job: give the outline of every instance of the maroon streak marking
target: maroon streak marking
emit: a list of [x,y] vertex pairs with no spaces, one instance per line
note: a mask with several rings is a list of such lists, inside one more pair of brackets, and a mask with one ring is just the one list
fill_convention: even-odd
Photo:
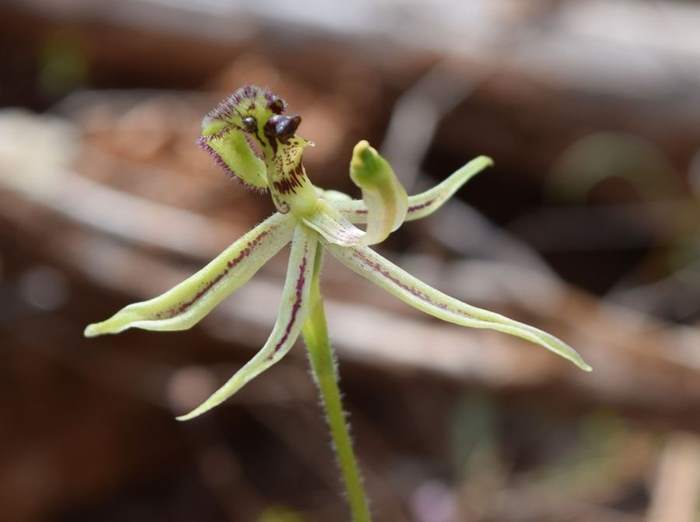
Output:
[[301,187],[303,179],[305,175],[302,164],[299,163],[285,176],[278,180],[273,182],[275,189],[281,194],[296,193],[296,187]]
[[237,256],[227,262],[226,269],[210,281],[197,292],[194,297],[187,301],[182,303],[175,307],[155,315],[156,319],[166,319],[174,317],[183,313],[188,309],[208,292],[242,261],[250,255],[260,244],[263,239],[274,230],[274,228],[264,231],[248,242],[245,248],[241,250]]
[[[435,202],[437,198],[436,199],[432,199],[423,203],[408,207],[407,211],[408,213],[417,211],[429,206]],[[358,209],[353,212],[357,215],[364,215],[368,213],[368,209]]]
[[303,298],[303,290],[306,278],[305,271],[307,263],[307,252],[305,252],[300,268],[300,273],[296,283],[295,294],[295,300],[292,307],[292,311],[290,319],[286,325],[284,334],[277,344],[275,346],[272,353],[270,354],[270,358],[272,358],[287,340],[290,334],[292,328],[297,320],[297,316],[302,304]]
[[412,286],[406,284],[386,271],[380,264],[368,258],[360,251],[354,250],[353,252],[354,256],[371,269],[377,272],[396,285],[410,293],[416,297],[434,306],[469,318],[474,318],[460,310],[456,310],[443,303],[437,303],[429,298],[430,297],[423,292]]
[[423,203],[412,206],[407,209],[407,212],[414,212],[429,206],[436,200],[434,198]]

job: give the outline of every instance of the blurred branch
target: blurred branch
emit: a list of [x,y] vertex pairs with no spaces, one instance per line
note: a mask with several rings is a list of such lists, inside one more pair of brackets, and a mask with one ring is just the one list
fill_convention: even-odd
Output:
[[[28,115],[17,111],[4,112],[0,120],[0,168],[3,173],[0,187],[14,191],[25,201],[54,212],[78,224],[127,241],[150,247],[180,256],[190,257],[194,251],[204,255],[218,252],[222,244],[222,235],[218,233],[223,227],[200,215],[188,211],[157,203],[88,179],[75,173],[66,166],[72,159],[76,146],[65,146],[65,136],[74,133],[73,129],[62,127],[65,123],[52,127],[49,120],[40,123]],[[52,152],[45,156],[46,149]]]
[[[412,192],[417,192],[429,184],[427,177],[420,169],[433,142],[437,128],[442,119],[468,98],[477,87],[492,75],[501,61],[494,58],[491,67],[468,73],[454,60],[446,59],[437,63],[398,99],[393,109],[382,147],[382,152],[392,164],[403,184]],[[450,199],[436,216],[432,216],[426,225],[431,235],[450,249],[463,255],[476,255],[498,259],[507,259],[536,267],[545,272],[547,268],[535,251],[515,240],[504,231],[495,227],[469,206],[456,199]],[[513,45],[512,36],[503,28],[494,38],[502,38],[501,44]],[[458,234],[451,233],[459,228],[464,233]]]
[[696,435],[684,433],[672,433],[666,442],[659,465],[652,495],[652,500],[648,515],[647,522],[692,522],[697,520],[698,504],[700,497],[700,442]]
[[412,192],[421,174],[419,169],[432,143],[435,131],[442,118],[453,110],[460,103],[466,99],[487,74],[483,71],[472,77],[457,71],[458,67],[449,60],[439,62],[407,89],[395,103],[381,149],[396,171],[403,184]]
[[[372,1],[364,0],[326,10],[317,1],[300,10],[282,3],[262,2],[241,6],[222,0],[195,3],[181,0],[131,0],[115,11],[108,0],[90,1],[86,0],[58,3],[43,0],[13,1],[9,4],[32,9],[50,17],[108,21],[159,31],[175,32],[235,44],[265,28],[272,29],[267,34],[281,39],[301,29],[308,35],[353,35],[358,42],[375,45],[388,39],[392,44],[456,55],[477,63],[493,62],[500,55],[504,41],[519,40],[511,61],[515,68],[553,79],[559,84],[594,90],[605,89],[628,94],[630,85],[635,85],[638,97],[661,91],[674,92],[680,84],[690,88],[700,80],[696,64],[700,58],[696,27],[700,22],[700,14],[694,5],[682,1],[646,2],[627,0],[550,1],[478,0],[462,3],[440,0],[427,4],[413,0]],[[667,30],[658,30],[660,19]],[[368,60],[381,58],[368,53]],[[625,19],[624,29],[617,22]]]

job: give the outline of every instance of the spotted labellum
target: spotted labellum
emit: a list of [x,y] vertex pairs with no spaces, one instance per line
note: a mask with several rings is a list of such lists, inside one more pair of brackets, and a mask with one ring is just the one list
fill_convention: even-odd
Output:
[[278,361],[292,348],[309,316],[312,278],[318,272],[322,249],[355,272],[406,303],[432,316],[461,326],[499,331],[537,344],[569,360],[583,370],[591,370],[579,354],[561,340],[536,328],[462,302],[422,282],[369,247],[382,241],[405,222],[423,218],[433,213],[467,181],[493,163],[485,156],[475,158],[432,189],[409,197],[388,162],[364,140],[355,145],[350,165],[350,177],[361,191],[363,199],[354,199],[340,192],[320,189],[310,182],[302,162],[303,151],[311,142],[296,134],[302,119],[297,115],[285,115],[287,105],[281,98],[260,87],[245,86],[227,98],[204,118],[199,143],[225,171],[253,189],[269,192],[278,211],[237,240],[194,275],[158,297],[127,306],[105,321],[89,325],[84,332],[87,337],[118,333],[131,327],[162,331],[184,330],[193,327],[219,303],[243,285],[269,260],[287,244],[291,243],[287,272],[277,318],[269,338],[257,354],[201,405],[178,419],[192,419],[218,405]]

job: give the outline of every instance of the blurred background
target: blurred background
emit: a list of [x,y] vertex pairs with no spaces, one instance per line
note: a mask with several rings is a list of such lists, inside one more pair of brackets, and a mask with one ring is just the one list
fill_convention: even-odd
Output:
[[410,193],[437,183],[478,153],[493,156],[497,166],[474,179],[435,216],[403,226],[379,250],[418,276],[467,302],[499,311],[553,332],[575,346],[596,369],[587,375],[539,348],[502,335],[462,329],[420,315],[328,259],[324,276],[331,333],[339,358],[346,404],[377,522],[519,521],[684,522],[700,520],[700,241],[700,6],[697,2],[625,0],[400,0],[294,3],[167,0],[6,0],[0,4],[0,485],[0,517],[7,522],[237,521],[274,522],[343,521],[348,517],[327,435],[302,346],[222,406],[194,422],[178,423],[173,417],[200,402],[263,344],[274,320],[287,255],[277,256],[256,278],[190,332],[165,334],[137,331],[86,341],[82,329],[128,303],[158,294],[191,273],[273,210],[268,197],[248,193],[220,172],[195,144],[202,115],[239,85],[267,85],[304,118],[299,132],[316,143],[305,158],[313,182],[358,195],[347,175],[352,145],[365,137],[389,158]]

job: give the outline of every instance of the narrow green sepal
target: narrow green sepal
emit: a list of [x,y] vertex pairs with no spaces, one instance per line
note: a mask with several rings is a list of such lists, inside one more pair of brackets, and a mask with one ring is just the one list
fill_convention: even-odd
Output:
[[470,305],[447,295],[421,281],[367,247],[340,248],[334,245],[327,245],[329,252],[337,259],[357,273],[414,308],[442,320],[466,327],[488,329],[508,334],[535,343],[568,360],[584,371],[593,370],[574,349],[556,337],[532,326],[511,319],[499,314]]
[[236,241],[202,269],[184,281],[163,294],[150,300],[129,305],[119,311],[107,320],[89,325],[83,333],[87,338],[105,334],[115,334],[134,327],[148,330],[163,331],[176,331],[190,328],[205,316],[220,302],[244,284],[273,256],[291,239],[295,221],[285,216],[275,214]]

